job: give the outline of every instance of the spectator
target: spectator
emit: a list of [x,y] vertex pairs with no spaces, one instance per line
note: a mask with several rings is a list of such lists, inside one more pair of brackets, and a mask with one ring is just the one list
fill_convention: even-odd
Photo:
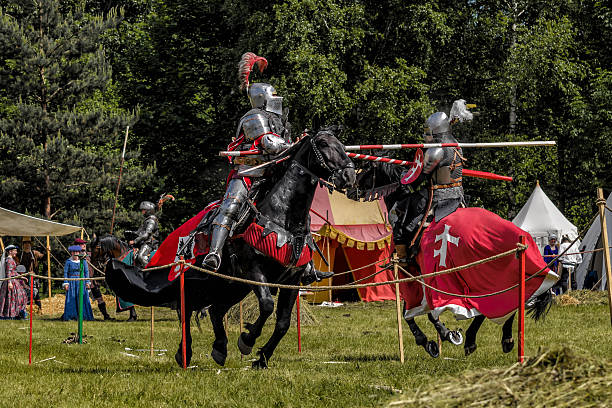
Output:
[[570,288],[576,290],[576,285],[574,271],[578,264],[582,263],[582,255],[576,252],[579,252],[576,243],[572,245],[570,240],[567,236],[563,236],[559,250],[559,254],[563,254],[559,258],[561,271],[560,278],[556,285],[560,288],[561,293],[567,292],[568,286],[568,278],[571,276]]
[[[559,248],[556,235],[552,234],[549,237],[549,244],[545,246],[544,251],[544,256],[543,258],[546,264],[550,264],[549,267],[555,273],[559,274],[558,264],[559,264],[558,260],[556,257],[559,252]],[[557,294],[559,294],[557,290],[555,290],[556,286],[552,290]]]
[[[1,281],[0,292],[0,319],[18,319],[27,317],[25,312],[27,301],[26,285],[23,277],[14,279]],[[7,278],[17,277],[19,274],[17,270],[17,264],[15,260],[18,251],[18,247],[14,245],[7,245],[0,261],[0,266],[3,271],[0,276],[4,275]]]
[[[79,309],[79,286],[80,281],[70,280],[65,280],[63,285],[66,295],[64,313],[62,317],[65,320],[78,319]],[[72,256],[66,262],[64,268],[64,278],[80,278],[80,268],[83,267],[83,277],[89,278],[89,270],[86,261],[82,261],[79,256],[82,252],[80,245],[71,245],[68,249]],[[83,296],[83,320],[94,320],[87,289],[90,289],[90,280],[85,281]]]
[[[22,251],[21,255],[20,264],[24,266],[27,272],[32,272],[35,274],[39,274],[39,261],[44,255],[40,252],[36,250],[32,250],[30,237],[22,237]],[[34,291],[33,296],[34,301],[36,305],[40,308],[42,308],[40,297],[39,288],[40,286],[39,279],[34,279],[33,286]]]
[[[108,314],[105,301],[100,290],[100,285],[99,281],[93,280],[90,286],[93,298],[97,301],[98,307],[103,316],[104,320],[116,320]],[[85,261],[89,264],[89,257],[87,256],[86,247],[87,242],[80,238],[74,239],[73,245],[77,245],[81,247],[81,255]]]

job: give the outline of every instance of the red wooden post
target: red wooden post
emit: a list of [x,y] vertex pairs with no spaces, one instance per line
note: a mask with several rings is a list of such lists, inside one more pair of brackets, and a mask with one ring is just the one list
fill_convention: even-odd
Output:
[[[519,252],[519,310],[518,331],[518,362],[523,363],[524,359],[524,342],[525,320],[525,272],[526,264],[525,257],[526,259],[525,249]],[[526,246],[526,237],[522,234],[519,238],[519,243]]]
[[[179,271],[180,275],[180,304],[181,316],[182,338],[182,343],[181,347],[182,351],[182,361],[183,369],[186,369],[186,334],[185,311],[185,306],[184,283],[184,275],[183,273],[184,263],[181,263]],[[180,258],[181,262],[185,259],[181,254]]]
[[30,306],[29,333],[29,365],[33,364],[32,363],[32,334],[33,326],[32,328],[33,310],[33,276],[31,273],[30,278]]
[[297,318],[297,325],[298,345],[298,353],[301,353],[301,328],[300,307],[300,294],[298,289],[298,295],[296,301],[297,310],[296,308]]

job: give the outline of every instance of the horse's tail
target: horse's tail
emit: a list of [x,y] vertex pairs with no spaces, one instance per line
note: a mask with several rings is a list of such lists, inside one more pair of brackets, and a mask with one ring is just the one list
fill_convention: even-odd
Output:
[[527,308],[527,314],[536,321],[544,319],[546,315],[550,309],[553,301],[553,297],[550,290],[546,290],[545,292],[539,295],[534,299],[528,303]]

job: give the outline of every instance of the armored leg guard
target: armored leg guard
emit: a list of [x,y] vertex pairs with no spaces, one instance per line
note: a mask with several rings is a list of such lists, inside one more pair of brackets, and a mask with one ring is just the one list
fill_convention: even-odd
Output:
[[306,286],[316,281],[321,281],[322,279],[326,279],[331,277],[335,274],[332,271],[328,272],[320,271],[315,268],[312,259],[305,267],[304,272],[301,279],[301,283]]
[[242,179],[232,179],[229,183],[218,213],[213,221],[212,234],[209,252],[203,260],[203,266],[209,269],[216,270],[220,267],[222,250],[226,240],[230,235],[232,229],[237,221],[242,206],[246,201],[248,190],[245,183]]

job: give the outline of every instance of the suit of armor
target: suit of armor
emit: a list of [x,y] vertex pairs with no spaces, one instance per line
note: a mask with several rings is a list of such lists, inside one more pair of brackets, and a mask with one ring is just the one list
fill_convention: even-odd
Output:
[[[240,120],[234,141],[228,146],[228,150],[261,150],[266,155],[275,155],[280,153],[291,145],[290,126],[287,120],[277,112],[281,107],[279,103],[274,104],[274,113],[265,109],[268,105],[266,100],[254,102],[251,92],[258,95],[265,90],[270,94],[275,93],[270,85],[264,84],[254,84],[249,91],[251,103],[263,103],[263,105],[250,110]],[[249,156],[244,158],[238,157],[232,160],[234,166],[230,174],[229,181],[217,215],[213,221],[210,246],[210,250],[204,260],[204,265],[214,270],[218,269],[221,263],[221,252],[227,238],[231,235],[240,213],[247,199],[252,183],[251,178],[262,178],[264,170],[249,173],[249,177],[239,176],[240,172],[248,170],[254,166],[263,162],[265,156]],[[275,96],[268,96],[272,98],[280,98]]]
[[[426,217],[432,212],[434,219],[438,221],[451,214],[460,206],[466,206],[462,184],[462,171],[464,159],[461,147],[434,147],[426,150],[424,154],[423,169],[420,175],[408,188],[404,187],[408,192],[405,198],[397,203],[392,210],[397,217],[394,226],[395,243],[404,244],[414,243]],[[455,105],[465,106],[465,101],[461,100],[454,103],[451,113],[453,119],[449,119],[444,112],[436,112],[429,117],[425,124],[424,138],[426,143],[458,143],[452,134],[451,125],[454,119],[463,120],[467,118],[457,118]],[[469,113],[466,109],[462,111]]]
[[140,209],[144,211],[145,218],[144,223],[135,231],[126,231],[126,234],[130,234],[135,236],[133,242],[135,247],[139,248],[139,250],[135,257],[136,264],[144,269],[149,260],[149,256],[153,251],[157,249],[159,244],[158,240],[159,226],[159,222],[157,218],[153,213],[155,209],[155,205],[148,201],[141,202]]

